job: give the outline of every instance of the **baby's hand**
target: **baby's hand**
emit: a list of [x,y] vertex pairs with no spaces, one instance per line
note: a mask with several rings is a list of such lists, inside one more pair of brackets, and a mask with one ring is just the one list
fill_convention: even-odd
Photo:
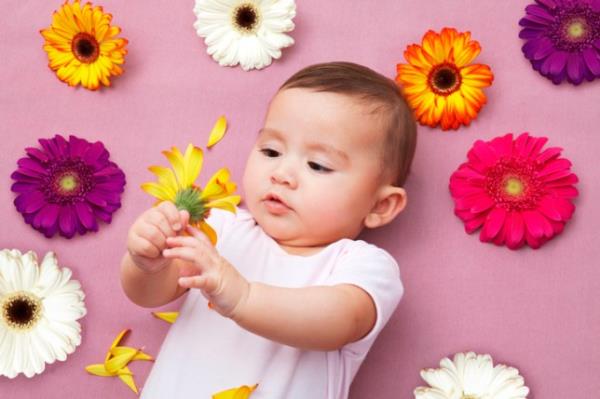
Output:
[[178,258],[184,261],[181,266],[179,284],[185,288],[198,288],[209,301],[214,309],[224,316],[233,317],[237,307],[247,298],[249,290],[249,283],[227,260],[220,255],[210,241],[203,233],[191,226],[187,226],[187,230],[192,236],[167,237],[167,244],[170,248],[163,251],[163,257],[170,259]]
[[166,243],[167,237],[173,237],[188,224],[189,215],[187,211],[179,211],[172,202],[165,201],[143,213],[135,222],[129,230],[127,246],[131,257],[134,263],[140,268],[151,273],[158,272],[169,264],[170,260],[162,256],[162,250],[167,247]]

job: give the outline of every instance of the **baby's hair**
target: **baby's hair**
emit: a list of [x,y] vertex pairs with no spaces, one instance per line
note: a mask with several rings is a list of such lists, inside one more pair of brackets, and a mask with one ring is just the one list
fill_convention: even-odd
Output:
[[297,72],[284,83],[279,90],[295,88],[304,88],[322,92],[329,92],[343,94],[358,98],[376,106],[372,112],[388,115],[386,138],[383,148],[382,170],[390,172],[393,185],[400,186],[404,184],[409,173],[416,146],[416,125],[413,114],[396,83],[392,80],[364,66],[348,62],[329,62],[309,66]]

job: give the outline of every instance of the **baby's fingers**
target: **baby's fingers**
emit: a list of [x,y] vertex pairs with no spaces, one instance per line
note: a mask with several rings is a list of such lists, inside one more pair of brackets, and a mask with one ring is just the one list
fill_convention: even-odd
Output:
[[163,257],[170,259],[176,258],[193,263],[194,265],[199,266],[202,271],[205,262],[202,262],[202,253],[193,248],[183,246],[181,247],[177,247],[165,249],[162,251]]
[[129,250],[131,254],[151,258],[155,258],[159,256],[161,251],[158,247],[148,240],[141,237],[137,235],[133,235],[130,240],[129,246]]
[[197,239],[189,236],[177,236],[173,237],[168,237],[166,242],[169,247],[185,247],[196,248],[201,246]]
[[194,237],[198,240],[202,242],[206,245],[212,248],[213,248],[213,246],[210,240],[206,235],[206,234],[194,227],[190,225],[187,226],[187,231]]
[[216,290],[217,286],[217,282],[214,276],[208,275],[200,275],[198,276],[184,277],[180,277],[178,281],[180,286],[187,288],[195,288],[200,289],[208,293],[211,293]]
[[[167,246],[171,248],[184,247],[192,248],[196,250],[196,253],[202,256],[206,256],[206,259],[212,262],[216,262],[219,256],[215,248],[211,245],[209,240],[205,237],[207,243],[204,243],[196,237],[184,236],[177,236],[175,237],[168,237],[166,241]],[[204,234],[196,230],[198,234],[202,235]]]
[[165,218],[169,225],[169,227],[176,231],[180,230],[183,226],[182,225],[181,216],[179,211],[173,203],[169,201],[164,201],[159,204],[156,208],[162,215]]
[[141,238],[148,241],[160,250],[165,247],[165,236],[161,229],[153,224],[145,223],[140,226],[135,233]]

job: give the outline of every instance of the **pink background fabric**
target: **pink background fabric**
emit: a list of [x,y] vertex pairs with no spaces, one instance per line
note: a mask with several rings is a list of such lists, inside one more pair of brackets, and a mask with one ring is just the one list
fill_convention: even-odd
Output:
[[[592,398],[600,391],[600,299],[600,243],[597,235],[600,170],[598,166],[600,81],[557,87],[534,71],[521,54],[518,23],[529,0],[498,2],[466,0],[382,0],[377,2],[299,0],[293,46],[283,51],[283,58],[261,71],[244,72],[239,68],[222,68],[206,54],[206,47],[193,28],[193,1],[105,0],[101,3],[129,41],[124,75],[113,80],[114,87],[96,92],[67,87],[49,70],[39,30],[48,26],[61,1],[0,2],[0,189],[0,247],[36,251],[40,258],[48,251],[56,251],[60,265],[70,267],[86,294],[87,315],[82,320],[82,343],[66,362],[56,362],[35,378],[0,379],[0,398],[126,398],[135,396],[119,379],[90,376],[84,370],[85,365],[101,362],[112,340],[123,327],[133,329],[125,344],[144,347],[155,356],[170,325],[128,301],[120,287],[119,266],[129,225],[154,201],[138,187],[153,179],[146,166],[167,164],[160,151],[174,145],[183,147],[190,142],[204,146],[213,123],[221,113],[228,117],[229,130],[221,143],[207,153],[201,183],[221,166],[229,166],[234,180],[240,182],[246,157],[261,124],[270,97],[289,75],[308,64],[339,59],[362,63],[392,78],[408,44],[419,42],[425,31],[450,26],[469,31],[484,49],[476,61],[490,65],[495,75],[493,86],[486,91],[489,101],[473,124],[454,133],[420,127],[418,147],[408,186],[409,206],[396,222],[362,237],[390,251],[399,262],[406,289],[405,297],[357,375],[350,398],[410,398],[415,387],[423,384],[418,370],[437,366],[440,359],[460,351],[490,353],[495,361],[519,368],[535,399]],[[516,251],[479,242],[478,237],[465,234],[461,221],[453,215],[453,203],[448,191],[449,176],[464,159],[473,141],[523,131],[550,138],[550,145],[562,147],[580,181],[576,212],[563,233],[537,251],[526,248]],[[35,145],[38,137],[51,137],[56,133],[77,135],[91,141],[102,140],[127,176],[126,190],[112,224],[102,225],[99,232],[68,240],[57,237],[49,240],[26,224],[13,206],[10,175],[27,146]],[[152,363],[135,362],[130,365],[139,386],[143,386]],[[177,311],[179,302],[154,310]]]

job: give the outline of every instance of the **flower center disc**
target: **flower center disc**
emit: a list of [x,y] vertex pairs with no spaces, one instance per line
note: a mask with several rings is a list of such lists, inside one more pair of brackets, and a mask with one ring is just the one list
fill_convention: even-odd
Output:
[[99,45],[95,37],[89,34],[84,32],[80,32],[73,38],[72,43],[72,51],[76,58],[83,63],[91,63],[95,61],[98,57],[100,52]]
[[62,173],[58,173],[54,178],[53,189],[54,193],[63,198],[66,199],[77,196],[80,194],[81,189],[80,178],[78,174],[75,171],[69,170]]
[[62,177],[61,177],[59,181],[59,185],[63,192],[64,193],[68,192],[72,192],[78,185],[78,179],[76,175],[72,174],[67,174]]
[[521,195],[523,192],[525,187],[523,182],[519,179],[515,177],[510,177],[506,180],[505,187],[505,191],[508,195],[516,197]]
[[545,195],[545,191],[541,182],[537,176],[537,172],[539,165],[534,162],[517,158],[505,158],[498,161],[498,163],[489,169],[486,174],[486,189],[491,198],[499,205],[510,211],[521,211],[535,208],[541,198]]
[[207,216],[206,214],[209,209],[206,209],[202,200],[200,191],[194,187],[191,187],[178,191],[174,202],[178,210],[187,210],[190,216],[190,223],[197,223]]
[[573,40],[577,40],[581,38],[585,35],[586,31],[586,27],[584,23],[584,22],[577,20],[579,21],[574,21],[571,23],[567,25],[567,32],[569,37]]
[[40,299],[30,293],[20,291],[11,294],[2,301],[2,318],[9,327],[15,330],[24,331],[28,330],[34,327],[41,317],[42,303]]
[[456,91],[460,87],[461,81],[460,73],[454,65],[448,64],[442,64],[433,68],[428,79],[430,86],[435,93],[441,95],[448,95]]
[[558,49],[570,52],[579,52],[589,46],[593,46],[593,44],[600,36],[600,12],[593,10],[589,5],[580,4],[567,9],[560,9],[556,15],[556,20],[553,24],[549,34],[550,38]]
[[234,8],[232,15],[233,24],[236,29],[242,33],[249,34],[255,33],[260,25],[260,13],[258,8],[252,3],[243,3]]
[[90,191],[96,186],[93,178],[93,171],[90,167],[79,160],[65,160],[54,163],[48,167],[49,172],[44,181],[42,187],[47,201],[51,203],[62,204],[71,204],[80,200]]

